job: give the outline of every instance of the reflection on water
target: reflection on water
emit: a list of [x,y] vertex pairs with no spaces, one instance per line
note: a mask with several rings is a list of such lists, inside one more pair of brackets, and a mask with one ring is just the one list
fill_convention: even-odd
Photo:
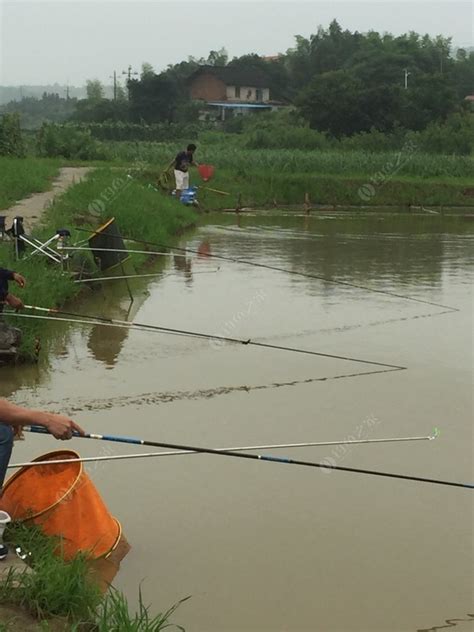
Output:
[[[407,371],[372,371],[348,362],[232,345],[214,346],[203,340],[100,326],[55,324],[49,363],[0,371],[0,393],[22,403],[71,412],[88,431],[131,435],[170,442],[214,446],[339,440],[351,436],[362,426],[373,437],[429,435],[435,426],[441,427],[441,438],[424,444],[361,446],[333,455],[310,448],[287,456],[309,460],[334,458],[342,465],[464,481],[472,479],[472,310],[473,224],[455,218],[378,215],[276,216],[210,215],[205,224],[179,241],[197,252],[156,263],[156,278],[131,282],[134,299],[129,317],[140,322],[245,338],[407,366]],[[469,492],[336,473],[311,475],[298,469],[201,455],[186,459],[132,460],[98,465],[90,472],[114,514],[120,518],[132,548],[115,583],[134,601],[141,579],[146,600],[160,610],[188,595],[193,597],[173,617],[188,629],[200,632],[325,630],[335,632],[421,630],[445,621],[447,613],[469,613],[472,596],[472,501]],[[117,280],[94,290],[72,310],[126,320],[130,303],[126,286]],[[458,307],[458,313],[330,282],[340,280]],[[327,282],[211,258],[212,253],[326,277]],[[49,438],[34,437],[16,447],[15,460],[23,461],[52,448]],[[85,457],[98,454],[98,446],[84,441],[76,447]],[[378,424],[368,427],[364,420],[377,418]]]
[[91,328],[88,340],[87,345],[95,359],[102,362],[109,368],[113,367],[117,360],[123,345],[128,336],[128,330],[125,328],[118,328],[96,325]]

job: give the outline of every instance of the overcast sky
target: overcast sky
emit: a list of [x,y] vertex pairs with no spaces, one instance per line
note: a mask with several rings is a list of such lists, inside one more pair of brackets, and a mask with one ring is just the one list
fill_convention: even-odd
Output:
[[264,2],[224,0],[209,2],[194,0],[166,2],[158,0],[119,2],[111,0],[92,0],[79,2],[70,0],[42,1],[0,0],[0,85],[44,84],[57,82],[63,84],[82,85],[87,78],[98,78],[108,84],[115,69],[119,74],[131,64],[134,70],[139,70],[142,62],[147,61],[158,71],[191,55],[197,57],[206,56],[210,50],[225,46],[231,57],[251,52],[268,55],[284,52],[293,45],[296,33],[307,37],[321,25],[325,28],[335,17],[344,28],[365,32],[369,30],[386,31],[398,34],[412,30],[425,34],[452,36],[456,46],[472,46],[473,18],[473,4],[467,1],[447,0],[439,2],[424,0],[377,0],[362,2],[358,0],[332,1],[292,1],[268,0]]

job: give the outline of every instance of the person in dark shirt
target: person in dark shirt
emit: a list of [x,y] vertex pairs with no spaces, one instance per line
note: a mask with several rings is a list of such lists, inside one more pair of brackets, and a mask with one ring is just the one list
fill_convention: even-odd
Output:
[[16,310],[22,309],[24,306],[22,300],[9,292],[8,281],[15,281],[20,288],[24,288],[26,284],[26,280],[21,274],[4,268],[0,268],[0,312],[3,311],[4,304],[7,304],[11,307]]
[[174,165],[174,173],[176,185],[176,196],[179,200],[181,196],[181,192],[189,187],[189,171],[188,173],[189,166],[199,166],[194,160],[194,153],[197,148],[195,144],[188,144],[187,149],[178,153],[173,161]]

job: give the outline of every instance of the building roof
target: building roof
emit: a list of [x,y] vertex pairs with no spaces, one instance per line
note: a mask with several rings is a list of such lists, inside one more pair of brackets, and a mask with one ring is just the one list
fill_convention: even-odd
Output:
[[465,98],[465,100],[469,101],[473,101],[474,103],[474,95],[467,95]]
[[240,87],[245,86],[259,88],[268,88],[270,83],[266,74],[262,71],[258,69],[242,69],[237,67],[227,66],[212,66],[202,65],[190,78],[190,82],[198,75],[207,73],[212,74],[218,78],[226,84]]

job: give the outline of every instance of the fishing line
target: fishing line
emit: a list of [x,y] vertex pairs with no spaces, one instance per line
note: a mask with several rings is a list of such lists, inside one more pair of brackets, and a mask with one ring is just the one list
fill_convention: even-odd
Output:
[[[298,276],[320,280],[328,283],[346,286],[370,292],[377,293],[401,299],[446,309],[452,312],[460,311],[459,308],[444,305],[434,302],[403,295],[397,293],[356,284],[346,281],[336,280],[320,275],[311,274],[298,271],[285,269],[267,264],[221,255],[206,253],[206,257],[214,258],[235,263],[272,270]],[[136,243],[164,248],[186,253],[201,254],[198,250],[174,246],[127,237],[122,237],[127,241],[132,241]]]
[[[337,441],[295,443],[266,445],[242,446],[235,447],[217,448],[218,451],[223,450],[230,452],[236,452],[250,450],[259,450],[313,447],[325,447],[339,445],[350,445],[383,443],[423,441],[436,439],[438,435],[435,430],[435,434],[427,436],[372,439],[347,440]],[[69,459],[60,459],[41,461],[35,461],[8,465],[6,469],[35,466],[57,464],[68,464],[72,462],[79,462],[84,463],[91,462],[121,460],[129,459],[187,455],[198,454],[197,452],[182,450],[178,451],[174,450],[165,452],[139,453],[120,455],[111,455],[95,457],[85,457]]]
[[262,339],[284,340],[288,338],[306,337],[307,336],[323,333],[335,333],[333,332],[343,333],[358,329],[373,327],[418,319],[432,318],[446,314],[451,313],[450,311],[443,311],[439,312],[426,314],[417,314],[410,316],[395,318],[350,325],[343,325],[318,329],[307,329],[299,331],[296,333],[284,333],[272,336],[261,336]]
[[[86,433],[82,435],[74,430],[73,437],[148,446],[157,447],[174,450],[181,450],[192,452],[268,462],[290,465],[296,465],[317,468],[324,470],[334,470],[402,480],[407,480],[432,484],[470,489],[474,489],[474,484],[415,476],[337,465],[330,463],[313,462],[262,454],[253,454],[246,452],[235,452],[210,448],[163,442],[155,442],[132,437]],[[32,425],[23,427],[26,431],[43,434],[50,434],[44,427]]]
[[[191,337],[243,345],[290,352],[341,360],[400,370],[405,370],[407,367],[395,365],[346,356],[313,351],[304,349],[254,341],[250,339],[245,340],[241,339],[210,334],[188,330],[138,323],[129,323],[115,319],[82,314],[64,311],[53,308],[46,308],[35,306],[25,305],[24,308],[34,311],[40,311],[61,316],[66,316],[81,319],[91,319],[93,321],[110,325],[125,325],[131,328],[137,327],[137,328],[160,333],[185,335]],[[6,312],[10,315],[17,315],[17,312]]]

